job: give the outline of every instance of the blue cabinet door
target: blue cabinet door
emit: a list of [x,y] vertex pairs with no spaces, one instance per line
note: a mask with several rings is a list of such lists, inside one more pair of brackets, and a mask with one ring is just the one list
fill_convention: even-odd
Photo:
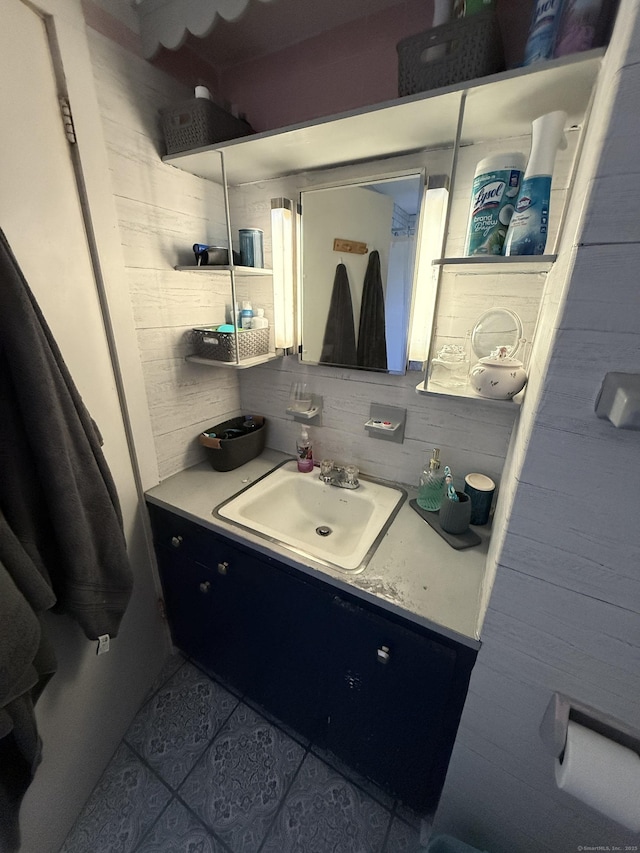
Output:
[[169,625],[175,645],[209,671],[269,713],[312,740],[318,737],[325,720],[321,672],[323,633],[331,596],[272,559],[260,556],[184,519],[150,505],[150,512]]
[[330,621],[332,629],[331,671],[327,683],[327,695],[331,705],[325,745],[351,766],[421,813],[427,813],[435,809],[444,780],[476,652],[440,638],[427,630],[416,630],[340,596],[334,596]]

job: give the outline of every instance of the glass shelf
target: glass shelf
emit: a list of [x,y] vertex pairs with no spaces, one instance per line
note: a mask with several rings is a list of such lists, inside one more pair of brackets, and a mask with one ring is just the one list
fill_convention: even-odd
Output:
[[273,270],[265,268],[249,267],[237,265],[232,266],[230,265],[178,265],[173,268],[178,271],[182,271],[206,273],[228,272],[233,271],[237,275],[260,276],[269,276],[273,274]]
[[529,273],[546,272],[551,268],[558,255],[554,255],[518,256],[449,257],[432,260],[432,266],[448,267],[456,266],[465,269],[470,273],[480,273],[513,272],[520,271]]
[[425,387],[425,382],[420,382],[415,389],[417,394],[422,395],[472,400],[490,404],[513,408],[519,406],[523,401],[526,388],[513,397],[512,399],[504,400],[493,399],[479,396],[472,391],[470,387],[457,389],[452,388],[448,390],[439,387],[438,389]]
[[273,352],[251,358],[242,359],[240,362],[225,362],[194,355],[185,356],[185,360],[189,362],[203,365],[214,368],[246,369],[282,358],[282,355]]

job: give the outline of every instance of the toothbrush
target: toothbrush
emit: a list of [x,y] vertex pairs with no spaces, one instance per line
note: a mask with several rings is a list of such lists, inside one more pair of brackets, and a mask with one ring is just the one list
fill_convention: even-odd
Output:
[[453,478],[451,470],[449,466],[445,466],[444,471],[446,487],[447,497],[451,500],[455,502],[459,502],[459,499],[453,484]]

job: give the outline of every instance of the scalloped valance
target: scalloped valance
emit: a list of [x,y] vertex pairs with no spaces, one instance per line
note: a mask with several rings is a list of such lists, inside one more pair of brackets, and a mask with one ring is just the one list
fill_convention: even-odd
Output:
[[[250,0],[138,0],[138,11],[144,58],[151,59],[162,46],[174,51],[182,45],[189,34],[199,37],[207,36],[214,26],[218,15],[228,21],[237,19],[244,11]],[[270,0],[260,0],[260,2],[270,2]]]

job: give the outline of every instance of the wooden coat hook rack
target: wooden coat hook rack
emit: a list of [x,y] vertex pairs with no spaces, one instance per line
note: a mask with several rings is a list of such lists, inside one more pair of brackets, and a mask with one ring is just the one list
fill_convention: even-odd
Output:
[[343,253],[358,254],[363,255],[368,253],[368,247],[366,243],[340,238],[334,238],[333,251]]

